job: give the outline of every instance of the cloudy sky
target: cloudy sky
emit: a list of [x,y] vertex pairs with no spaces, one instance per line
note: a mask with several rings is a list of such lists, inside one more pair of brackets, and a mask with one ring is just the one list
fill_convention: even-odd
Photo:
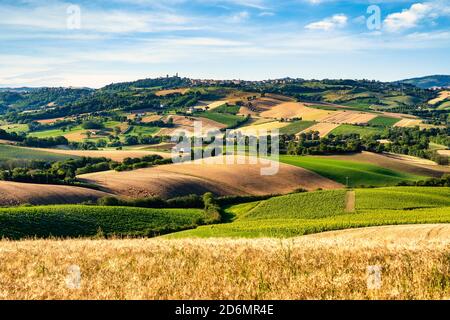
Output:
[[65,2],[61,0],[0,0],[0,86],[81,86],[98,87],[111,83],[178,73],[182,76],[197,78],[232,79],[262,79],[287,77],[317,78],[363,78],[383,80],[392,80],[432,74],[450,74],[450,0],[411,1],[407,0],[349,0],[345,1],[329,0],[89,0]]

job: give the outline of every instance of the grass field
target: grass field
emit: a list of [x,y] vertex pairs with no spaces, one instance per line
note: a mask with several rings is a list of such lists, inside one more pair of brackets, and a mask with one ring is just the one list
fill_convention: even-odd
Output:
[[284,127],[280,129],[280,134],[286,134],[291,135],[299,133],[304,130],[310,127],[316,123],[317,122],[311,121],[295,121]]
[[378,134],[382,134],[384,130],[383,128],[377,127],[360,126],[354,125],[343,124],[338,127],[332,130],[330,134],[338,135],[353,134],[358,134],[362,137],[370,136],[373,135]]
[[230,114],[235,115],[239,113],[241,107],[236,105],[230,105],[224,104],[220,106],[213,109],[215,113],[226,113]]
[[155,127],[139,126],[133,126],[131,130],[126,134],[129,135],[134,136],[145,135],[154,135],[160,131],[160,128]]
[[73,127],[71,130],[67,129],[64,133],[61,129],[55,129],[40,131],[31,132],[29,135],[33,137],[42,138],[47,138],[51,137],[64,136],[69,134],[80,133],[84,131],[81,126],[75,126],[77,127]]
[[395,124],[401,120],[402,119],[389,117],[383,116],[379,116],[369,121],[368,123],[373,126],[390,127],[391,127]]
[[14,161],[23,160],[29,161],[33,160],[50,161],[60,161],[65,160],[71,158],[77,158],[77,157],[65,155],[55,154],[54,153],[37,150],[34,150],[30,148],[25,148],[0,144],[0,162]]
[[363,185],[368,186],[382,186],[395,185],[402,181],[414,181],[424,179],[424,177],[403,172],[388,169],[368,163],[330,159],[311,156],[304,157],[302,156],[296,156],[280,155],[281,162],[301,167],[317,173],[330,179],[346,185],[348,176],[348,184],[351,188]]
[[29,129],[27,124],[6,124],[0,126],[0,129],[4,130],[8,132],[12,132],[16,133],[27,132]]
[[[450,199],[444,196],[449,193],[449,188],[429,188],[401,187],[399,188],[364,189],[356,189],[356,213],[346,213],[344,209],[345,203],[345,191],[338,190],[296,194],[272,198],[264,201],[233,206],[226,209],[229,216],[233,217],[232,222],[218,225],[202,226],[196,229],[181,232],[165,236],[169,238],[192,237],[243,237],[247,238],[268,237],[291,237],[328,231],[375,226],[405,224],[450,223]],[[384,195],[388,196],[383,202]],[[423,196],[425,192],[427,196]]]
[[205,111],[197,115],[200,117],[209,119],[223,124],[227,126],[228,127],[233,127],[237,125],[238,125],[239,121],[242,121],[244,117],[231,114],[216,112]]
[[55,237],[92,237],[98,234],[99,230],[107,236],[153,236],[193,227],[198,220],[204,217],[204,210],[190,209],[156,209],[88,206],[72,205],[50,206],[7,208],[0,209],[0,237],[16,239],[36,237],[40,238]]

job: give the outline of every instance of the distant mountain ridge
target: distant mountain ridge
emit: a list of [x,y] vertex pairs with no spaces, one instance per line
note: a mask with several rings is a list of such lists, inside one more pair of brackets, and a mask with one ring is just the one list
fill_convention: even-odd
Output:
[[430,75],[432,76],[427,76],[408,79],[398,81],[398,83],[402,83],[411,84],[423,89],[427,89],[435,87],[450,87],[450,75]]

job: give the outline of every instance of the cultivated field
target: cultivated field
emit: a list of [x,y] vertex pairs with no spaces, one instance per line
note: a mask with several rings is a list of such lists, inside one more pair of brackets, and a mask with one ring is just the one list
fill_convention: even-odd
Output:
[[343,184],[347,184],[347,178],[349,186],[354,187],[363,185],[368,186],[378,186],[395,185],[402,181],[416,181],[426,178],[417,174],[399,170],[392,170],[382,166],[364,161],[352,161],[351,158],[341,158],[347,160],[337,160],[332,157],[308,156],[298,156],[280,155],[281,162],[301,167],[315,172],[323,176]]
[[[389,243],[361,238],[348,240],[344,237],[317,239],[308,236],[283,241],[271,239],[235,240],[220,239],[196,240],[169,240],[151,239],[129,240],[45,240],[12,242],[4,240],[0,242],[0,257],[2,264],[0,271],[1,297],[5,299],[259,299],[447,299],[450,295],[448,280],[448,257],[450,253],[448,238],[431,235],[423,242],[423,232]],[[368,270],[368,266],[378,266],[381,273],[381,282],[376,286],[367,286],[374,283]],[[74,264],[82,272],[78,289],[69,289],[68,284],[76,284],[76,275],[70,273]],[[394,234],[399,227],[391,229]]]
[[59,154],[51,152],[47,149],[40,149],[20,147],[10,145],[6,145],[0,144],[0,162],[6,163],[11,162],[29,161],[33,160],[42,161],[62,161],[71,157],[63,154]]
[[[240,164],[236,161],[232,164],[225,164],[223,156],[218,157],[179,164],[173,164],[144,169],[136,170],[129,172],[101,172],[78,176],[84,181],[100,185],[104,189],[115,194],[133,197],[160,196],[165,198],[196,193],[201,194],[210,191],[219,195],[259,195],[288,193],[298,188],[304,188],[310,190],[314,190],[318,188],[327,189],[333,189],[342,187],[342,185],[305,169],[280,163],[278,174],[271,176],[261,175],[261,168],[269,168],[272,164],[271,162],[250,164],[249,159],[256,162],[257,158],[245,157],[238,157],[237,159],[247,164]],[[213,161],[218,164],[209,164],[208,160]]]
[[403,119],[393,125],[396,127],[411,127],[420,126],[422,123],[423,122],[419,119]]
[[207,103],[208,110],[213,110],[227,103],[227,101],[225,100],[221,100],[219,101],[215,101],[208,104]]
[[[231,223],[201,226],[195,229],[167,235],[168,238],[215,237],[253,238],[264,237],[273,237],[284,238],[335,230],[376,226],[407,224],[450,223],[450,200],[448,196],[449,188],[413,187],[392,187],[373,189],[357,189],[353,191],[338,190],[320,191],[309,193],[301,193],[271,198],[267,200],[231,206],[225,210],[231,218]],[[349,205],[349,200],[354,204],[354,208]]]
[[254,124],[247,126],[245,126],[235,130],[240,132],[245,135],[251,135],[249,134],[258,135],[264,133],[266,134],[268,132],[275,129],[281,129],[289,125],[289,123],[287,122],[273,121],[269,122],[266,122],[258,124]]
[[430,105],[434,105],[438,103],[447,99],[448,98],[450,98],[450,91],[442,91],[439,93],[439,97],[436,98],[431,100],[428,102]]
[[375,114],[359,112],[349,111],[341,111],[321,119],[322,122],[324,122],[342,124],[366,124],[370,121],[377,117]]
[[155,95],[160,96],[164,96],[172,94],[184,94],[190,90],[189,88],[179,88],[181,89],[176,89],[160,90],[156,92],[155,91]]
[[380,127],[361,126],[357,125],[346,124],[342,124],[337,127],[330,132],[335,135],[355,134],[359,134],[361,138],[362,137],[372,136],[376,134],[382,134],[385,130],[384,128]]
[[426,162],[425,164],[421,161],[413,161],[410,159],[406,159],[397,155],[394,156],[390,154],[380,154],[368,152],[359,153],[348,155],[318,156],[325,159],[332,159],[348,161],[353,161],[361,163],[367,163],[379,166],[391,170],[405,172],[413,175],[434,177],[439,178],[446,173],[450,173],[450,167],[446,166],[440,166],[433,163]]
[[205,217],[205,211],[198,209],[161,209],[126,207],[112,207],[77,205],[61,205],[59,206],[47,206],[4,208],[0,208],[0,237],[9,239],[42,238],[58,237],[65,238],[81,238],[101,236],[106,237],[153,237],[172,232],[193,228],[199,220]]
[[302,132],[307,133],[305,132],[315,131],[319,132],[319,136],[322,137],[324,137],[339,126],[339,124],[329,123],[317,123],[303,130]]
[[108,158],[114,161],[122,162],[126,158],[141,158],[148,155],[159,155],[165,158],[170,158],[172,153],[164,152],[153,151],[139,150],[77,150],[55,149],[24,148],[26,149],[35,151],[46,152],[49,154],[54,154],[67,156],[84,157],[103,157]]
[[411,241],[422,243],[437,241],[449,241],[450,237],[450,224],[428,224],[426,225],[409,225],[387,226],[382,226],[362,228],[325,232],[306,236],[302,239],[314,241],[319,240],[346,241],[356,241],[360,240],[367,241],[373,241],[381,244],[400,243]]
[[171,116],[167,117],[172,119],[175,126],[174,128],[164,128],[160,130],[159,135],[173,135],[180,134],[183,132],[188,136],[193,135],[194,129],[194,122],[196,121],[201,123],[203,131],[206,134],[208,131],[222,129],[226,127],[226,125],[216,121],[204,118],[173,115],[169,115]]
[[320,121],[325,118],[334,113],[333,111],[329,111],[312,108],[308,107],[302,103],[290,102],[285,102],[271,107],[268,111],[261,112],[260,116],[265,118],[282,119],[302,118],[302,120],[313,121]]
[[51,185],[34,184],[3,181],[0,181],[0,206],[12,206],[24,204],[40,205],[51,204],[75,204],[91,200],[96,201],[97,199],[109,195],[106,193],[91,189],[71,186]]

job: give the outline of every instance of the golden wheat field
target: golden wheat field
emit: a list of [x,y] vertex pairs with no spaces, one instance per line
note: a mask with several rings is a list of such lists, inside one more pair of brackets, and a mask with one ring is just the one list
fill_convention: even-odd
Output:
[[320,121],[325,118],[336,113],[337,112],[311,108],[302,103],[292,102],[285,102],[280,104],[279,104],[272,107],[268,110],[261,113],[260,116],[267,118],[282,119],[302,118],[303,120],[314,121]]
[[395,124],[393,125],[396,127],[411,127],[420,126],[422,123],[423,122],[419,119],[403,119],[401,120]]
[[339,126],[339,124],[331,123],[318,123],[302,131],[304,133],[310,132],[313,131],[317,131],[321,137],[323,137],[330,133],[332,131]]
[[[360,239],[344,240],[339,238],[329,239],[315,239],[305,237],[289,240],[262,239],[248,240],[187,239],[179,240],[142,239],[128,240],[31,240],[12,242],[4,240],[0,242],[0,298],[7,299],[446,299],[450,298],[450,242],[442,239],[416,242],[408,238],[404,241],[384,242]],[[80,271],[74,276],[74,270]]]
[[441,91],[438,97],[429,101],[428,103],[431,105],[437,104],[438,103],[448,98],[450,98],[450,91]]

